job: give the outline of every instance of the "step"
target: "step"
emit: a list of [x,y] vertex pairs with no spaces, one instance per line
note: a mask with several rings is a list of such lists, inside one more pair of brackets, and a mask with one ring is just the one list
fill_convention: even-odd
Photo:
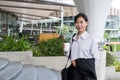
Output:
[[14,80],[14,77],[15,79],[18,75],[18,73],[19,75],[22,69],[22,66],[20,62],[9,62],[7,66],[5,67],[7,68],[3,68],[5,69],[1,71],[0,74],[0,80]]
[[45,67],[36,67],[37,73],[37,80],[57,80],[57,77],[55,73],[51,70]]
[[23,68],[21,72],[17,78],[14,80],[36,80],[37,77],[37,73],[35,67],[32,65],[23,65]]
[[56,75],[57,76],[57,80],[61,80],[61,71],[56,70],[52,69],[51,69]]
[[0,58],[0,71],[1,71],[7,66],[8,62],[8,60],[4,58]]

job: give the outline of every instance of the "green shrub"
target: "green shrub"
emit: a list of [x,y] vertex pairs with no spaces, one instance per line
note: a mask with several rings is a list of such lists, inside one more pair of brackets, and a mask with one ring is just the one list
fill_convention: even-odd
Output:
[[115,59],[115,57],[109,52],[107,52],[106,55],[106,66],[110,66],[114,65]]
[[0,40],[0,51],[25,51],[31,49],[31,46],[25,37],[23,37],[19,39],[18,40],[9,36],[5,36],[1,42]]
[[64,39],[63,41],[63,39],[53,38],[55,39],[50,39],[46,41],[41,41],[38,47],[39,48],[35,47],[33,49],[33,55],[36,56],[62,56],[63,55],[63,51],[62,47]]
[[117,72],[120,72],[120,61],[115,61],[114,64],[115,67]]
[[120,72],[120,57],[116,57],[116,59],[114,63],[114,65],[116,69],[117,72]]
[[16,49],[14,50],[19,51],[25,51],[31,49],[31,45],[27,40],[25,37],[23,37],[17,41],[16,44]]
[[0,51],[10,51],[14,49],[15,47],[13,46],[16,46],[16,40],[14,38],[7,36],[5,36],[1,42],[0,40]]
[[43,56],[40,51],[39,47],[37,46],[35,46],[32,48],[33,56],[38,56],[36,57],[40,56]]

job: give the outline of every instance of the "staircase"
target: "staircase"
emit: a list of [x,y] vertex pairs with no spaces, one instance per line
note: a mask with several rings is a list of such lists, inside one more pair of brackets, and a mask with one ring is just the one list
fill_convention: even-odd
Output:
[[28,64],[22,64],[19,62],[11,62],[7,59],[3,58],[0,58],[0,80],[61,80],[60,71],[58,71],[50,69],[47,68],[42,66],[40,67],[41,66],[36,66]]

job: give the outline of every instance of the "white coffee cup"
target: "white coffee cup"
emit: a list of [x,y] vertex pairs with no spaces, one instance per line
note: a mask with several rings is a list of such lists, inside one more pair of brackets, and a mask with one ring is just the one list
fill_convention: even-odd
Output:
[[64,43],[64,52],[69,52],[70,47],[70,43]]

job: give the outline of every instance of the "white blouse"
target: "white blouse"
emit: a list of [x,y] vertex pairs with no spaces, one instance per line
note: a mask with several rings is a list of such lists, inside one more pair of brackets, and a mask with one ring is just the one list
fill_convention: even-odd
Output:
[[71,38],[70,44],[71,42],[71,60],[75,60],[79,58],[87,58],[85,59],[90,58],[95,58],[96,62],[98,62],[100,58],[98,47],[98,44],[95,39],[91,36],[89,34],[86,30],[82,35],[81,34],[77,40],[76,37],[77,36],[76,34],[73,38],[73,43]]

